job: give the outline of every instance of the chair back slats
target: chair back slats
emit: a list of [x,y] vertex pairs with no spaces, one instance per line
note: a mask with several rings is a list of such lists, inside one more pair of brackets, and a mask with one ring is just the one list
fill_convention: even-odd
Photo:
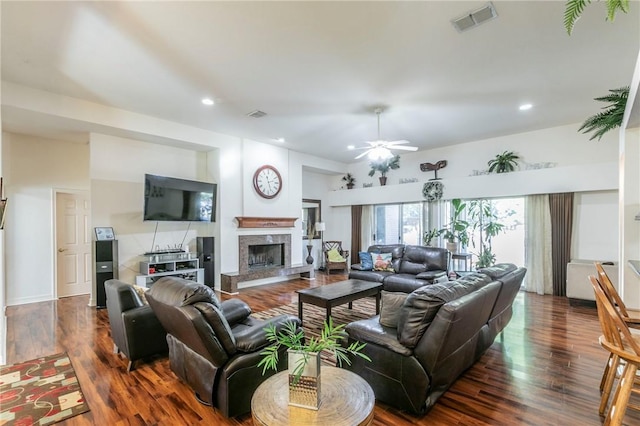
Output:
[[598,280],[605,294],[612,303],[617,306],[620,312],[623,317],[629,317],[628,312],[625,305],[615,287],[608,276],[601,263],[599,262],[594,262],[595,267],[598,273]]
[[342,247],[342,242],[340,241],[324,241],[323,247],[323,251],[325,252],[329,252],[330,250],[335,249],[340,253],[342,253],[343,252]]
[[619,351],[618,355],[628,358],[628,356],[635,357],[640,357],[640,346],[633,336],[627,324],[624,320],[619,309],[612,302],[604,290],[604,285],[594,276],[589,276],[592,285],[596,296],[596,301],[598,313],[604,337],[607,343]]

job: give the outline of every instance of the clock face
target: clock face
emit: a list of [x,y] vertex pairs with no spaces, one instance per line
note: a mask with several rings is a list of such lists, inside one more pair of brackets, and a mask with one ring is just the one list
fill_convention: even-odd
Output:
[[275,167],[268,165],[264,165],[255,172],[253,182],[254,188],[258,194],[264,198],[271,199],[278,195],[282,188],[282,179],[278,171]]

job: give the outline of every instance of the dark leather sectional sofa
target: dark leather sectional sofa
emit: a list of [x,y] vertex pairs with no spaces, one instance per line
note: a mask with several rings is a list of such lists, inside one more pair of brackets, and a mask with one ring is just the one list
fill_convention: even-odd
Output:
[[[463,372],[474,364],[491,345],[512,317],[512,305],[527,270],[511,264],[500,264],[449,282],[426,285],[408,294],[397,309],[397,327],[381,325],[379,316],[350,323],[346,328],[349,337],[347,342],[359,341],[367,344],[363,351],[373,362],[368,362],[357,357],[352,359],[352,365],[342,365],[363,377],[372,387],[377,399],[399,409],[420,415],[426,413]],[[386,314],[385,299],[384,292],[381,316]],[[403,297],[393,292],[394,297]]]
[[356,279],[383,283],[383,289],[391,291],[400,291],[408,293],[427,284],[433,283],[438,278],[446,277],[449,263],[449,252],[444,248],[395,244],[397,245],[373,245],[366,250],[370,253],[391,253],[393,271],[364,270],[362,264],[352,264],[348,279]]

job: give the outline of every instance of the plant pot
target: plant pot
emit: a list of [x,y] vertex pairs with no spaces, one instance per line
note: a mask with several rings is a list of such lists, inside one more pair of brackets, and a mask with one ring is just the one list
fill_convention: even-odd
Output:
[[314,260],[314,259],[311,254],[312,248],[313,250],[313,245],[307,245],[306,247],[308,251],[308,255],[306,258],[306,263],[309,264],[313,264]]
[[289,398],[289,405],[299,407],[318,410],[320,402],[320,358],[319,353],[307,352],[288,349]]
[[386,176],[383,176],[379,177],[380,184],[381,186],[385,186],[387,181],[387,177]]
[[451,252],[452,253],[457,253],[458,249],[458,245],[457,242],[447,242],[446,245],[447,250]]
[[354,185],[353,183],[347,183],[347,189],[353,189]]

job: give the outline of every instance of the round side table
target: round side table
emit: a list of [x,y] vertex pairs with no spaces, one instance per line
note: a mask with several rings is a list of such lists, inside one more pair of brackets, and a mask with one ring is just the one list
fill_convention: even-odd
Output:
[[321,400],[318,411],[288,405],[288,371],[283,371],[269,378],[258,387],[252,398],[251,408],[254,425],[327,425],[336,426],[371,425],[374,417],[375,396],[371,388],[365,380],[350,371],[339,368],[322,366],[321,371]]

